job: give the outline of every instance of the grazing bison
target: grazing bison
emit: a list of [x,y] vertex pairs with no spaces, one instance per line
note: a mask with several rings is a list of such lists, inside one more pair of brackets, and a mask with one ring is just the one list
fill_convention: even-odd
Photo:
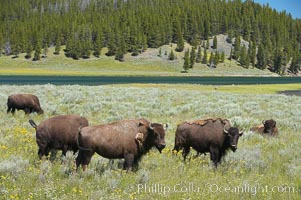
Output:
[[78,143],[79,141],[79,153],[76,160],[77,170],[80,165],[82,165],[84,171],[85,170],[95,152],[101,156],[110,159],[119,159],[124,158],[124,163],[123,168],[128,171],[138,167],[138,163],[143,155],[147,152],[154,146],[160,151],[165,147],[165,129],[162,124],[156,123],[152,123],[145,119],[133,119],[131,120],[122,120],[111,124],[85,127],[79,130]]
[[43,155],[47,156],[51,150],[62,150],[62,155],[66,156],[66,151],[71,150],[75,153],[78,149],[77,141],[78,131],[79,127],[83,127],[88,126],[88,121],[86,118],[76,115],[63,115],[59,116],[56,116],[48,119],[42,122],[37,126],[33,120],[28,120],[31,126],[36,129],[36,141],[39,147],[38,154],[41,159]]
[[220,162],[222,157],[226,154],[226,150],[230,149],[234,152],[236,151],[239,137],[244,133],[240,133],[238,129],[231,126],[229,121],[225,119],[215,118],[208,118],[210,119],[199,120],[191,122],[184,122],[178,125],[175,135],[175,145],[173,150],[177,152],[183,148],[183,152],[182,154],[185,160],[190,151],[190,147],[196,150],[198,154],[203,153],[210,152],[210,159],[216,165]]
[[250,129],[251,131],[256,132],[263,134],[265,134],[273,136],[278,136],[278,128],[276,126],[276,121],[272,119],[268,120],[263,120],[261,125],[255,126]]
[[43,114],[43,110],[41,109],[39,100],[37,96],[30,94],[13,94],[8,97],[7,104],[8,110],[7,108],[7,113],[12,112],[14,115],[15,109],[20,110],[24,110],[25,114],[29,114],[33,112],[37,112],[39,114]]

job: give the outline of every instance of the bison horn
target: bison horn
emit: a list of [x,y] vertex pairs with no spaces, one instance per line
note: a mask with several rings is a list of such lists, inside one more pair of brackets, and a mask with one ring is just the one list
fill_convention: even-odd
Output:
[[228,129],[227,131],[225,127],[223,131],[224,131],[224,133],[228,134]]
[[168,129],[168,124],[167,123],[163,125],[165,131],[166,130]]
[[263,119],[262,124],[265,124],[265,120],[264,121]]
[[153,128],[152,123],[149,123],[149,127],[152,131],[154,128],[154,126]]

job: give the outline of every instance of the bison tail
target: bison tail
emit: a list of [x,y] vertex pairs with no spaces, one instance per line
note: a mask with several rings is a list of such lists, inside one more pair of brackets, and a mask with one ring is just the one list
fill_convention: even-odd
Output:
[[82,127],[81,125],[78,129],[78,130],[77,145],[79,149],[79,150],[88,151],[93,151],[93,149],[87,148],[84,147],[80,145],[80,141],[82,137],[81,131]]
[[36,129],[37,129],[37,126],[35,122],[31,119],[30,118],[29,122],[32,127]]

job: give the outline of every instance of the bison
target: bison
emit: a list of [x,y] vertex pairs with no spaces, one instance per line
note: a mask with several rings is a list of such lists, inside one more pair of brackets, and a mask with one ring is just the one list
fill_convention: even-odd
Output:
[[143,155],[146,153],[154,146],[160,151],[166,146],[165,141],[165,129],[162,124],[156,123],[152,123],[145,119],[132,119],[130,120],[122,120],[110,124],[85,127],[79,130],[78,143],[79,141],[79,153],[76,162],[77,170],[81,164],[84,171],[85,170],[95,152],[101,156],[110,159],[124,159],[123,168],[128,171],[132,171],[138,169],[138,163]]
[[182,154],[185,160],[190,151],[190,147],[196,150],[198,154],[203,153],[210,152],[210,158],[216,168],[218,163],[220,163],[221,159],[226,153],[229,148],[234,152],[236,151],[239,137],[243,135],[243,132],[239,132],[238,128],[231,127],[230,123],[227,119],[215,118],[210,118],[208,119],[204,119],[191,122],[184,122],[178,125],[175,135],[175,144],[173,152],[177,152],[182,149],[183,150]]
[[250,131],[255,132],[262,133],[260,134],[265,134],[273,136],[278,136],[278,128],[276,126],[276,121],[272,119],[268,120],[263,120],[261,125],[255,126],[250,129]]
[[30,94],[13,94],[8,97],[7,104],[7,113],[11,112],[13,115],[15,111],[15,109],[20,110],[24,110],[25,114],[29,114],[35,112],[36,112],[39,114],[43,114],[43,110],[41,108],[39,100],[37,96]]
[[36,130],[36,141],[39,147],[38,154],[40,159],[43,156],[48,156],[49,152],[53,150],[56,152],[56,150],[62,150],[62,155],[66,156],[66,151],[71,150],[75,153],[78,149],[77,141],[78,131],[79,127],[83,127],[88,126],[88,121],[86,118],[76,115],[60,115],[62,116],[57,116],[47,119],[42,122],[37,126],[33,120],[29,120],[30,125]]

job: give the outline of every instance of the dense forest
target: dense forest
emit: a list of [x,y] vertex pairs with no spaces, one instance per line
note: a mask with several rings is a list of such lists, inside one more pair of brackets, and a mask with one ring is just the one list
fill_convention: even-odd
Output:
[[237,0],[114,0],[2,0],[0,10],[0,48],[2,56],[13,55],[18,57],[20,53],[26,53],[26,59],[39,60],[41,56],[46,55],[48,47],[55,47],[55,53],[59,55],[62,45],[66,45],[64,50],[66,56],[75,59],[88,58],[92,55],[98,57],[102,48],[108,47],[107,56],[115,56],[116,60],[124,61],[124,56],[127,52],[136,57],[148,48],[158,48],[163,45],[173,43],[177,44],[176,51],[185,51],[184,46],[185,41],[191,45],[193,54],[197,51],[191,62],[210,62],[207,58],[208,40],[213,38],[213,46],[209,51],[222,54],[225,52],[216,52],[216,35],[221,34],[227,35],[227,40],[233,47],[227,58],[236,60],[244,67],[252,66],[261,69],[268,68],[277,73],[281,74],[286,70],[292,73],[296,73],[300,70],[301,60],[301,19],[293,19],[291,15],[285,12],[278,12],[267,5],[262,6],[250,0],[243,1]]

